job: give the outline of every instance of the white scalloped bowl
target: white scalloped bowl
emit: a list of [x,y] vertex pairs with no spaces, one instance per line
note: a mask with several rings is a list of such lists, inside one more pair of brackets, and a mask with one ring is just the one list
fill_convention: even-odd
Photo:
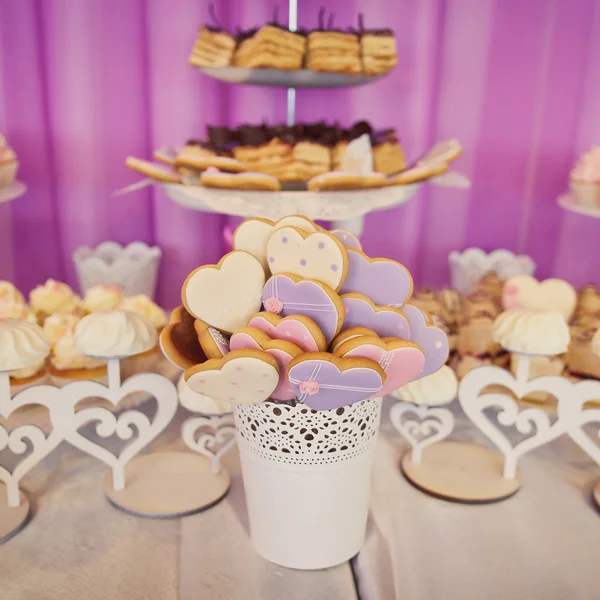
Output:
[[449,262],[451,287],[464,294],[469,294],[473,292],[479,280],[487,273],[495,272],[502,281],[517,275],[533,275],[536,268],[535,262],[528,255],[517,255],[508,250],[500,249],[487,253],[481,249],[471,247],[462,252],[452,251],[449,255]]
[[124,247],[115,242],[104,242],[94,249],[87,247],[80,247],[72,254],[82,293],[98,285],[112,285],[121,287],[127,297],[142,294],[153,297],[155,290],[161,256],[161,249],[156,246],[151,247],[142,242],[134,242]]

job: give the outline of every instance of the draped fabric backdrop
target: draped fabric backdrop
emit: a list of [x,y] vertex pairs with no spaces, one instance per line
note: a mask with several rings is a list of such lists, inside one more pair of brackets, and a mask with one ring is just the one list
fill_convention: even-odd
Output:
[[[338,120],[343,124],[367,118],[377,127],[396,127],[409,157],[416,157],[437,140],[457,136],[466,150],[455,166],[472,179],[472,189],[465,191],[425,186],[408,205],[367,216],[364,238],[366,253],[398,259],[410,268],[418,284],[436,286],[448,281],[447,252],[472,246],[509,249],[530,254],[538,264],[538,277],[559,276],[578,284],[599,283],[600,221],[563,212],[554,201],[568,186],[568,171],[579,152],[600,141],[600,2],[590,0],[299,0],[299,25],[315,26],[320,5],[335,13],[337,26],[355,25],[357,12],[365,12],[367,26],[394,28],[398,41],[399,65],[391,75],[375,85],[345,90],[300,90],[297,95],[298,120]],[[235,219],[184,210],[170,202],[159,189],[146,189],[115,199],[109,193],[138,179],[124,167],[125,155],[149,157],[153,148],[203,136],[206,125],[285,120],[285,90],[227,85],[211,80],[186,64],[199,25],[208,21],[208,2],[199,0],[0,0],[0,129],[17,151],[22,165],[19,176],[30,187],[26,197],[0,207],[0,278],[11,278],[25,291],[50,276],[76,283],[70,256],[75,248],[111,239],[122,243],[138,240],[159,244],[163,250],[159,299],[166,306],[175,306],[184,276],[198,264],[216,261],[223,254],[222,228]],[[280,5],[280,19],[287,19],[286,1],[220,0],[215,5],[224,27],[249,27],[270,20],[275,5]]]

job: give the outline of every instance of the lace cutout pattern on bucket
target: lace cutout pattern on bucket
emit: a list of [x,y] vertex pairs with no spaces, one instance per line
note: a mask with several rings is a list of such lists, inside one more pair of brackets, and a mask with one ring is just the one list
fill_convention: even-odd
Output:
[[278,463],[294,465],[321,465],[339,463],[363,454],[369,447],[377,432],[381,409],[381,399],[373,399],[335,410],[323,411],[313,410],[300,403],[294,406],[272,402],[250,405],[236,405],[235,410],[236,427],[241,439],[252,453],[262,458]]

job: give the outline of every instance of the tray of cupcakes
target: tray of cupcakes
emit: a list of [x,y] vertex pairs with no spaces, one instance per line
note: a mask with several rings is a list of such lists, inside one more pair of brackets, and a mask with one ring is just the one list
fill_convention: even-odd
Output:
[[211,7],[212,24],[203,25],[200,29],[189,59],[190,64],[211,77],[230,83],[266,86],[328,88],[362,85],[373,82],[386,75],[395,67],[398,61],[395,38],[392,29],[365,29],[363,14],[358,14],[358,29],[349,28],[343,29],[335,27],[335,17],[333,13],[326,15],[325,7],[320,9],[317,27],[313,30],[292,30],[279,24],[276,10],[273,21],[260,27],[230,32],[220,26],[213,7]]
[[[126,166],[148,178],[141,181],[142,186],[152,181],[162,184],[171,199],[186,208],[243,216],[258,216],[275,219],[299,212],[312,218],[329,219],[351,218],[399,204],[411,198],[420,183],[428,181],[442,185],[468,186],[468,180],[454,172],[449,172],[449,165],[463,152],[458,140],[441,141],[416,161],[408,162],[395,130],[375,130],[367,121],[361,121],[348,128],[323,123],[308,123],[291,126],[244,125],[233,129],[226,127],[208,127],[205,140],[192,140],[180,148],[162,148],[154,153],[156,163],[132,157],[127,157]],[[139,183],[116,192],[123,193],[138,189]]]
[[[143,295],[125,297],[119,287],[100,285],[88,290],[83,298],[78,295],[65,283],[50,279],[31,290],[28,300],[10,281],[0,281],[0,319],[21,319],[41,326],[50,345],[51,353],[47,360],[31,367],[10,373],[11,392],[15,394],[30,386],[48,383],[59,387],[78,380],[93,380],[106,383],[107,372],[106,361],[82,355],[76,349],[74,339],[75,328],[84,316],[103,310],[116,309],[130,311],[146,317],[156,328],[159,334],[168,321],[164,311],[148,297]],[[146,352],[123,360],[121,370],[123,379],[140,372],[158,371],[167,376],[174,377],[176,373],[170,364],[163,359],[158,346]],[[134,405],[145,399],[144,395],[135,395],[119,405],[119,410]],[[27,411],[39,411],[42,423],[46,418],[45,409],[31,406]],[[11,418],[10,426],[18,426],[18,414]],[[104,402],[103,406],[114,409],[110,403]],[[25,418],[31,423],[31,415],[27,414]]]

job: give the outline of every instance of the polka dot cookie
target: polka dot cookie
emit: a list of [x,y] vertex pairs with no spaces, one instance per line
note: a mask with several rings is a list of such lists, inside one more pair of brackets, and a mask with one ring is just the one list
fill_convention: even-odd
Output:
[[346,276],[348,269],[348,254],[346,249],[339,239],[325,232],[320,231],[309,234],[295,227],[288,226],[280,229],[273,233],[267,245],[267,257],[269,269],[273,275],[281,273],[289,273],[304,278],[309,278],[325,283],[335,290],[339,290]]

